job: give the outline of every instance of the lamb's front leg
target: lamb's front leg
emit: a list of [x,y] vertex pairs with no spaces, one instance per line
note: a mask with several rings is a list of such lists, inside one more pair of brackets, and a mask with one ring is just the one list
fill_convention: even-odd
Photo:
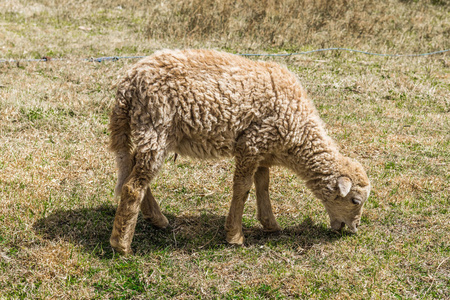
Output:
[[228,243],[240,245],[244,243],[244,238],[242,230],[242,219],[245,201],[247,200],[249,192],[252,186],[252,181],[253,175],[256,169],[256,164],[252,162],[242,160],[237,157],[236,160],[236,168],[233,180],[233,196],[230,208],[230,210],[225,223],[226,237]]
[[259,167],[254,175],[254,181],[256,190],[257,210],[257,217],[263,226],[264,230],[268,232],[273,232],[280,231],[281,229],[276,220],[273,213],[272,207],[269,196],[269,168],[265,167]]

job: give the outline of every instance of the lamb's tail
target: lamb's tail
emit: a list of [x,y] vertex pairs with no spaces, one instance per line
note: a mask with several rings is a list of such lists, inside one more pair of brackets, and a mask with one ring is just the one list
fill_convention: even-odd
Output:
[[116,100],[111,112],[109,127],[110,135],[109,150],[115,153],[118,170],[118,181],[115,190],[116,197],[120,195],[122,187],[133,168],[133,143],[131,133],[129,110],[129,102],[124,92],[119,88],[116,96]]

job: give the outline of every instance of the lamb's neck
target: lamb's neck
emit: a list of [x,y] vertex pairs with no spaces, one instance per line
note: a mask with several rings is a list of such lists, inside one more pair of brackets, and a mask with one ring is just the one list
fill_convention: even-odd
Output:
[[338,172],[338,162],[340,154],[337,147],[331,138],[326,133],[322,126],[306,126],[303,131],[303,134],[301,138],[289,151],[288,162],[291,169],[295,172],[304,180],[308,181],[320,179],[321,180],[325,180],[329,178],[335,177]]

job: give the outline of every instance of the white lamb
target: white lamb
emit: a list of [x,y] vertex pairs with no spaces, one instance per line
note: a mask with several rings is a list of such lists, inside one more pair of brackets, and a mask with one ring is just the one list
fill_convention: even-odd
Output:
[[233,196],[225,227],[227,233],[226,240],[232,244],[242,244],[244,240],[242,229],[242,217],[244,204],[254,181],[256,189],[258,218],[267,232],[281,230],[273,214],[268,192],[269,180],[269,167],[278,164],[292,169],[323,203],[330,217],[332,229],[339,230],[346,224],[352,232],[356,232],[361,216],[363,204],[369,196],[370,184],[365,171],[359,163],[341,155],[333,141],[326,133],[316,110],[296,77],[285,68],[270,62],[255,62],[236,55],[207,50],[179,50],[159,52],[142,60],[130,69],[119,85],[115,102],[110,118],[110,149],[115,153],[119,172],[116,193],[120,198],[110,242],[114,249],[123,254],[131,254],[131,244],[140,207],[144,217],[157,227],[163,228],[168,225],[167,219],[162,213],[149,188],[149,184],[163,164],[165,158],[170,152],[200,158],[235,157],[235,171],[233,181]]

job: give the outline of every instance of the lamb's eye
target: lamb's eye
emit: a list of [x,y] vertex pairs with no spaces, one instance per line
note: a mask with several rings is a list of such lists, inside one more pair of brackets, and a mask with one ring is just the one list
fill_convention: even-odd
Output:
[[360,200],[356,198],[352,198],[352,203],[356,205],[360,205],[361,204],[361,200]]

